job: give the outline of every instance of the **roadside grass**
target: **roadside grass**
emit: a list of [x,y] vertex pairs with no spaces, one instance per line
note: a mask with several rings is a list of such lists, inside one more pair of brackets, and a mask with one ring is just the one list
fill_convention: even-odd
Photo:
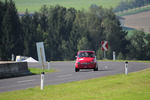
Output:
[[150,61],[146,60],[148,61],[142,61],[138,60],[140,61],[134,60],[128,60],[126,61],[133,62],[141,62],[146,63],[150,63]]
[[[25,12],[27,8],[29,12],[32,13],[35,11],[39,11],[39,9],[40,9],[42,5],[47,5],[49,7],[50,5],[54,5],[53,6],[58,4],[67,8],[73,7],[74,8],[78,10],[79,10],[83,9],[88,10],[91,5],[94,4],[98,5],[99,7],[100,5],[104,7],[104,8],[115,7],[116,7],[120,1],[123,1],[121,0],[13,0],[15,3],[18,10],[18,12]],[[2,0],[3,2],[6,0]],[[124,1],[126,0],[122,0]]]
[[127,74],[129,75],[120,74],[109,76],[98,78],[80,81],[70,82],[71,83],[66,83],[55,85],[49,85],[44,87],[44,90],[40,90],[40,87],[38,86],[34,88],[29,88],[25,90],[21,90],[15,91],[10,92],[0,93],[0,100],[46,100],[106,100],[104,99],[111,100],[148,100],[150,97],[150,68],[140,71]]
[[47,70],[49,69],[45,69],[33,68],[27,68],[29,69],[31,73],[36,74],[41,74],[41,72],[48,73],[56,72],[58,70],[53,69]]

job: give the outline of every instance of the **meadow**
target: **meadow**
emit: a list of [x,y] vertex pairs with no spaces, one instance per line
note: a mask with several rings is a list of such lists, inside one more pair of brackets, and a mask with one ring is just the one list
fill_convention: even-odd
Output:
[[[39,9],[40,9],[42,5],[47,5],[49,7],[50,5],[53,6],[58,4],[67,8],[73,7],[74,8],[78,10],[79,10],[83,9],[88,10],[89,7],[93,4],[95,4],[99,6],[101,5],[102,6],[105,8],[114,7],[116,7],[121,0],[18,0],[13,0],[15,3],[18,10],[18,12],[25,12],[27,8],[29,12],[39,11]],[[122,0],[122,1],[126,1],[124,0]],[[6,0],[1,0],[4,1]]]
[[46,69],[42,70],[44,69],[34,68],[29,68],[30,72],[33,74],[41,74],[41,72],[48,73],[56,72],[58,70],[53,69],[47,70],[49,69]]

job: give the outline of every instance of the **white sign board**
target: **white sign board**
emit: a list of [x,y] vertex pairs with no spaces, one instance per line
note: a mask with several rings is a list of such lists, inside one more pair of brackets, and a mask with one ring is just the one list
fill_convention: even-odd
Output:
[[45,63],[46,61],[45,55],[44,44],[43,42],[37,42],[36,45],[37,47],[38,59],[40,63]]

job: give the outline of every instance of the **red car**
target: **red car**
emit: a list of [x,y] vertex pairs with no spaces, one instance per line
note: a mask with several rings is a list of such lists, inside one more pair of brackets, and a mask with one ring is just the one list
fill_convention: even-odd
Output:
[[94,69],[94,71],[98,71],[98,66],[95,54],[95,52],[91,50],[82,50],[78,52],[76,57],[75,68],[75,72],[81,71],[79,70],[81,69]]

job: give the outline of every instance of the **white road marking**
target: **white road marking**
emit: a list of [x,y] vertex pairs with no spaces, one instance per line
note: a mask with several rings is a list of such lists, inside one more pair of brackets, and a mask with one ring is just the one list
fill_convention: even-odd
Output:
[[65,74],[67,75],[56,76],[59,77],[63,77],[72,76],[72,74]]
[[35,81],[35,79],[30,79],[32,80],[29,80],[17,81],[19,83],[31,82]]

